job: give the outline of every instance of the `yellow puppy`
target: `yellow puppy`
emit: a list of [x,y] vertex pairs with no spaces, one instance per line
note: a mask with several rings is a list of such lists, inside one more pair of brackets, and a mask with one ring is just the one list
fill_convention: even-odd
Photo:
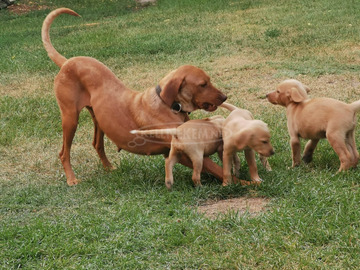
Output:
[[[270,141],[270,133],[266,124],[262,121],[258,120],[254,120],[252,115],[248,110],[240,109],[228,103],[224,103],[220,106],[232,111],[226,119],[224,123],[222,132],[224,145],[223,148],[223,187],[229,184],[231,180],[231,170],[233,157],[236,156],[236,152],[244,150],[246,159],[249,169],[251,180],[260,184],[261,180],[259,176],[255,159],[255,151],[259,153],[261,161],[267,170],[271,170],[271,168],[267,161],[266,157],[273,155],[274,151]],[[236,171],[239,171],[240,164],[235,161]]]
[[300,82],[292,79],[286,80],[279,84],[276,90],[266,95],[269,102],[286,107],[287,123],[292,151],[292,167],[296,166],[300,164],[300,138],[310,139],[306,145],[303,155],[303,160],[307,163],[312,161],[312,155],[320,138],[327,138],[330,144],[339,157],[341,165],[339,171],[346,170],[357,165],[359,156],[355,143],[355,136],[354,132],[356,123],[356,112],[360,110],[360,100],[349,104],[330,98],[319,98],[309,99],[307,95],[309,89]]
[[203,162],[204,156],[208,156],[218,152],[221,157],[222,151],[222,126],[225,118],[217,115],[204,119],[191,120],[184,123],[176,128],[145,130],[132,130],[131,134],[165,136],[171,136],[171,149],[169,155],[165,161],[165,183],[167,188],[171,189],[173,182],[173,166],[185,155],[192,161],[193,171],[192,179],[195,186],[201,186],[200,176],[203,166]]

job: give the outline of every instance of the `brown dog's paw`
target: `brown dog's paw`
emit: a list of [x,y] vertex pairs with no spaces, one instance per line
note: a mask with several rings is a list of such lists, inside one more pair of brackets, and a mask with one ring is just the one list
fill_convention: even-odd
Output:
[[114,166],[110,164],[109,166],[104,167],[105,171],[110,172],[115,170],[117,168],[115,167]]
[[202,186],[202,185],[199,179],[195,179],[195,181],[193,178],[194,187],[197,188]]
[[75,178],[73,179],[68,179],[67,182],[68,186],[72,186],[76,185],[82,181],[80,180]]
[[173,181],[169,180],[166,180],[165,183],[166,186],[169,191],[171,190],[173,185]]

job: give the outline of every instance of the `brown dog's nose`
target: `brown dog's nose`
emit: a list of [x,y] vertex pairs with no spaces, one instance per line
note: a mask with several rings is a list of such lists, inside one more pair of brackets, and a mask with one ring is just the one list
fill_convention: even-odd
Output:
[[271,156],[275,154],[274,150],[271,150],[270,155]]
[[220,98],[221,102],[222,103],[226,101],[227,100],[227,96],[223,94],[222,94]]

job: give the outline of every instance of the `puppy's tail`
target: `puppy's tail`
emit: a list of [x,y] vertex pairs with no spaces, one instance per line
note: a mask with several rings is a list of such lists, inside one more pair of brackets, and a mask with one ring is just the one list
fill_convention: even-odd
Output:
[[177,129],[175,128],[170,128],[168,129],[161,129],[143,130],[131,130],[130,133],[132,134],[149,135],[176,135],[177,133]]
[[230,111],[232,111],[237,109],[239,108],[231,104],[224,102],[219,106],[222,107]]
[[354,109],[352,110],[356,112],[360,111],[360,100],[359,100],[357,101],[356,101],[350,104],[351,108]]
[[45,19],[42,26],[42,41],[46,51],[47,51],[49,57],[56,65],[60,67],[65,63],[67,59],[59,53],[56,50],[53,46],[50,40],[50,34],[49,36],[50,27],[54,19],[58,16],[63,13],[66,13],[75,16],[80,16],[80,15],[70,9],[66,8],[59,8],[49,13]]

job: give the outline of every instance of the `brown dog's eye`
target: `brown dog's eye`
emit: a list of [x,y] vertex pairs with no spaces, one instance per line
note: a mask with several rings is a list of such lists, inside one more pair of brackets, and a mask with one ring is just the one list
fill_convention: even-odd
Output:
[[269,142],[265,141],[262,141],[263,144],[267,144]]
[[201,87],[206,87],[207,85],[206,81],[205,83],[200,84]]
[[275,92],[279,94],[281,92],[278,90]]

